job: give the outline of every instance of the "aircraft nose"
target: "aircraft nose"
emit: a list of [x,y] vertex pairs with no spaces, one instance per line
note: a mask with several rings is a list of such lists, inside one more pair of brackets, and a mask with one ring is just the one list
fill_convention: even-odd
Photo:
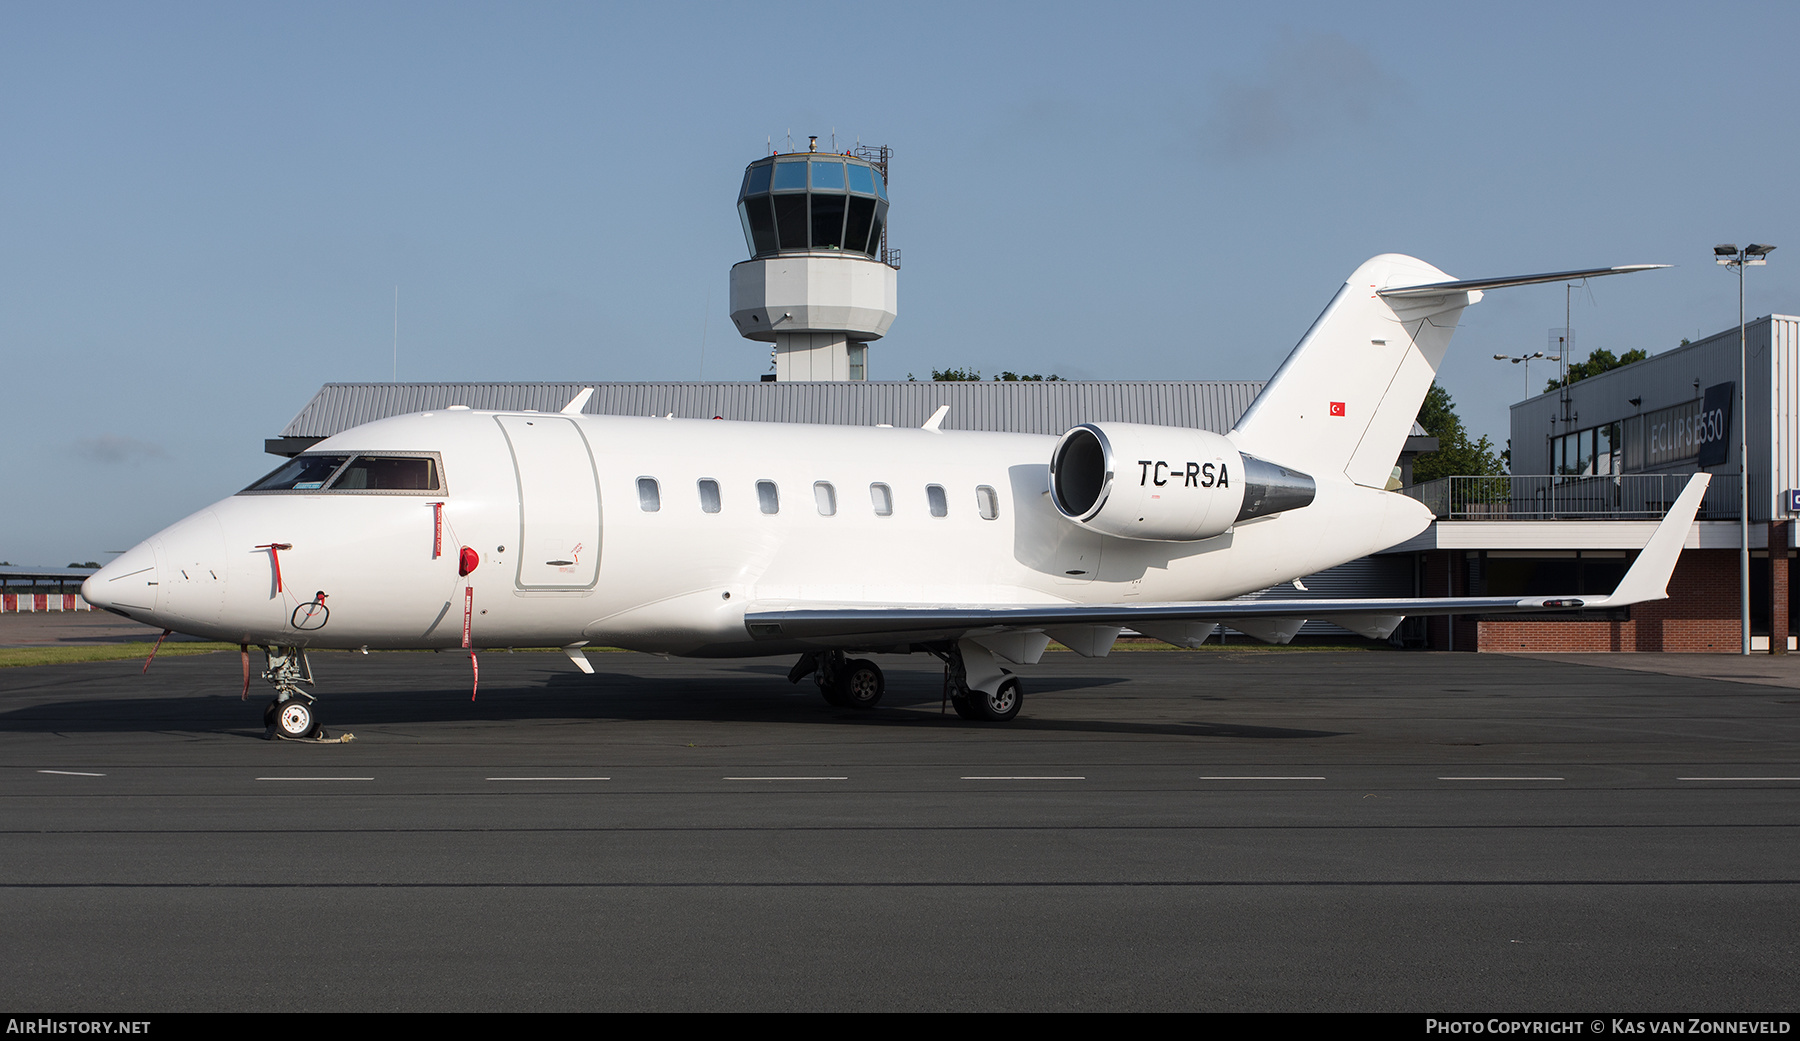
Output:
[[82,597],[93,606],[129,613],[134,611],[149,615],[155,611],[160,583],[153,546],[147,541],[139,544],[107,564],[82,583]]

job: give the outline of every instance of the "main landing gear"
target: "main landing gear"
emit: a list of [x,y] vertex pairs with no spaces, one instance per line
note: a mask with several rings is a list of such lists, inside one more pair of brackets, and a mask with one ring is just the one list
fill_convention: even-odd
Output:
[[[1006,722],[1018,716],[1025,695],[1018,677],[998,664],[992,652],[975,641],[964,640],[927,645],[922,647],[945,662],[944,695],[960,717],[971,721]],[[792,684],[811,674],[826,702],[834,706],[865,709],[874,707],[884,694],[885,680],[879,667],[867,659],[849,659],[842,651],[822,651],[803,654],[787,675]]]
[[958,716],[966,720],[992,722],[1009,722],[1017,716],[1022,706],[1024,690],[1017,676],[998,665],[990,651],[969,639],[925,648],[945,662],[944,686],[945,694]]
[[264,721],[269,739],[322,741],[331,739],[318,722],[314,696],[302,689],[301,684],[312,686],[314,682],[303,647],[264,647],[267,663],[261,677],[275,688],[275,697],[264,710]]
[[879,703],[885,691],[885,679],[880,667],[866,659],[848,659],[841,651],[807,653],[802,656],[787,676],[792,684],[811,674],[824,699],[835,707],[870,709]]

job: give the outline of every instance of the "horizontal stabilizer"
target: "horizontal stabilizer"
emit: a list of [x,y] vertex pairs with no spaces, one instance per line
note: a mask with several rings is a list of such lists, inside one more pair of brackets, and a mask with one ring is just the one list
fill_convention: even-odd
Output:
[[1377,295],[1387,298],[1410,298],[1439,296],[1455,293],[1534,284],[1580,280],[1593,277],[1665,268],[1671,266],[1662,264],[1643,264],[1618,266],[1559,272],[1491,278],[1460,280],[1377,290]]

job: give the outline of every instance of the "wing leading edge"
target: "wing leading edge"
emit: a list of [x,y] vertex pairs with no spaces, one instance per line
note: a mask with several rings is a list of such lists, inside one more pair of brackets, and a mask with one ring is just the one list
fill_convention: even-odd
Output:
[[971,631],[1089,625],[1105,625],[1135,628],[1163,624],[1265,619],[1382,620],[1397,625],[1401,617],[1464,614],[1500,614],[1615,607],[1667,597],[1666,587],[1711,477],[1699,472],[1693,476],[1613,593],[1601,596],[1414,598],[1144,603],[952,605],[843,605],[747,611],[744,622],[751,637],[760,640],[828,640],[854,637],[903,636],[915,640],[957,636]]

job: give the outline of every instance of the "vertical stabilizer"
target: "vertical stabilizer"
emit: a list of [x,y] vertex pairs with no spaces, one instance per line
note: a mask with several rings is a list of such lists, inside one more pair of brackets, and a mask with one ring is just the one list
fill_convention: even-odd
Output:
[[1440,364],[1463,308],[1481,299],[1479,290],[1448,289],[1441,295],[1383,298],[1381,290],[1449,282],[1450,276],[1421,260],[1389,253],[1366,261],[1352,274],[1239,421],[1230,435],[1244,452],[1321,476],[1341,472],[1356,484],[1384,488]]

